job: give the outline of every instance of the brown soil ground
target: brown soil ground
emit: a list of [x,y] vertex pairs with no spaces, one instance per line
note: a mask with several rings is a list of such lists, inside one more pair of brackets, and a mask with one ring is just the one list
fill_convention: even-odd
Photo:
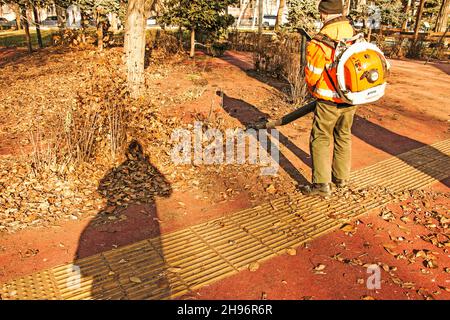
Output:
[[[308,142],[312,116],[310,115],[281,129],[281,169],[278,177],[258,178],[258,168],[254,168],[241,176],[238,171],[226,168],[213,174],[206,170],[203,179],[209,179],[211,186],[205,190],[187,187],[174,187],[170,198],[156,198],[153,209],[133,205],[125,212],[126,218],[117,222],[97,225],[92,224],[94,216],[88,215],[74,221],[59,221],[48,227],[31,227],[13,234],[0,233],[0,283],[16,277],[73,260],[82,240],[86,242],[81,256],[89,255],[156,235],[173,231],[260,203],[293,191],[296,185],[310,179],[310,163]],[[405,298],[404,290],[391,282],[382,294],[367,293],[364,285],[357,284],[356,279],[365,277],[364,270],[328,258],[337,253],[339,245],[345,241],[345,256],[351,258],[366,252],[371,257],[380,257],[387,255],[377,243],[387,237],[391,228],[375,216],[366,218],[356,234],[350,238],[339,231],[322,237],[293,257],[279,257],[264,263],[256,273],[244,272],[194,293],[190,298],[208,298],[259,299],[263,291],[271,299],[297,299],[307,296],[318,298],[359,298],[363,295],[372,295],[378,298]],[[393,60],[391,79],[386,96],[376,104],[359,108],[354,124],[352,169],[356,170],[415,148],[449,138],[449,111],[448,107],[450,78],[448,65],[402,60]],[[294,108],[284,102],[280,89],[285,85],[277,80],[254,73],[251,53],[227,52],[223,58],[211,58],[200,55],[195,62],[195,74],[206,80],[205,90],[200,97],[168,105],[162,112],[165,116],[177,116],[187,123],[213,113],[216,120],[222,118],[228,127],[242,126],[263,116],[277,117]],[[154,77],[148,81],[152,89],[178,96],[192,87],[192,77],[186,76],[186,69],[176,67],[163,78]],[[417,270],[406,267],[402,270],[404,278],[414,274],[414,279],[430,290],[427,281],[445,283],[441,265],[433,276],[417,274]],[[17,150],[21,136],[1,131],[0,154],[8,157]],[[67,56],[74,53],[59,53],[60,64],[47,62],[45,53],[40,53],[41,65],[35,65],[37,71],[60,74]],[[11,65],[20,70],[26,66],[28,57],[23,62],[8,51],[0,56],[3,60],[0,68]],[[327,275],[311,275],[311,264],[327,263]],[[15,82],[5,80],[10,86],[21,85],[25,80],[30,85],[39,86],[39,79],[20,79]],[[385,228],[379,241],[373,243],[379,223]],[[449,181],[434,187],[448,193]],[[276,191],[273,195],[263,191],[273,183]],[[215,92],[220,89],[224,92],[223,108],[220,97]],[[182,65],[190,67],[194,62],[185,60]],[[11,122],[4,117],[0,122],[3,126]],[[411,298],[421,298],[419,294],[411,294]],[[371,243],[369,249],[362,245],[366,242]],[[448,256],[443,263],[450,267]],[[176,186],[176,182],[167,177],[170,183]],[[446,292],[440,296],[450,298]],[[155,230],[155,220],[160,224]],[[157,162],[153,164],[162,171]],[[374,228],[366,228],[369,223]]]

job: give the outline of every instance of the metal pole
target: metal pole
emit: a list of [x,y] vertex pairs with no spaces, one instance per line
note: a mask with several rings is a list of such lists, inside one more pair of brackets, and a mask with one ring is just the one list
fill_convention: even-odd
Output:
[[263,0],[258,0],[258,52],[261,53],[262,51],[262,37],[263,27],[262,29],[263,23]]
[[258,0],[258,32],[260,35],[261,36],[263,29],[262,31],[263,25],[263,0]]

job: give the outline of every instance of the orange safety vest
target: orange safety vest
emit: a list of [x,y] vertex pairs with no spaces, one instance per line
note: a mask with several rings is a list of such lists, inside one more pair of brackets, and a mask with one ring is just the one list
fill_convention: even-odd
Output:
[[[335,88],[336,78],[336,68],[330,68],[330,65],[333,61],[334,53],[335,49],[317,39],[313,39],[307,47],[305,73],[305,78],[309,90],[316,99],[331,101],[335,103],[343,103],[343,102]],[[351,38],[354,34],[354,30],[349,21],[342,17],[338,17],[327,22],[321,30],[320,34],[324,35],[334,40],[340,40],[344,38]],[[325,70],[327,67],[327,73]]]

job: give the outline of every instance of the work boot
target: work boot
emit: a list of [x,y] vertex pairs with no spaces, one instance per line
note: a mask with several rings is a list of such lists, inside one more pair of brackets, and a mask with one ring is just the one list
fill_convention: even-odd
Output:
[[349,181],[347,180],[335,178],[333,176],[332,181],[338,189],[342,189],[347,187]]
[[300,190],[304,195],[318,195],[324,197],[330,197],[332,193],[331,192],[330,184],[326,183],[314,183],[311,185],[302,186],[301,185]]

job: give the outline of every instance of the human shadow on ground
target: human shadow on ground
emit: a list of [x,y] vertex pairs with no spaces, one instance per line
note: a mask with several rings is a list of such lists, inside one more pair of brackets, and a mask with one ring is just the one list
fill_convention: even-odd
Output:
[[[83,231],[80,237],[76,254],[75,268],[79,267],[78,273],[81,273],[82,283],[81,287],[75,290],[80,290],[80,297],[95,299],[140,299],[164,297],[170,296],[169,280],[165,278],[165,265],[160,238],[160,228],[157,208],[155,202],[155,197],[169,197],[172,192],[171,185],[157,168],[151,164],[147,156],[143,152],[142,146],[136,141],[131,141],[126,154],[126,159],[123,163],[109,171],[99,183],[98,192],[107,200],[107,204]],[[122,246],[133,244],[131,248],[121,249]]]

